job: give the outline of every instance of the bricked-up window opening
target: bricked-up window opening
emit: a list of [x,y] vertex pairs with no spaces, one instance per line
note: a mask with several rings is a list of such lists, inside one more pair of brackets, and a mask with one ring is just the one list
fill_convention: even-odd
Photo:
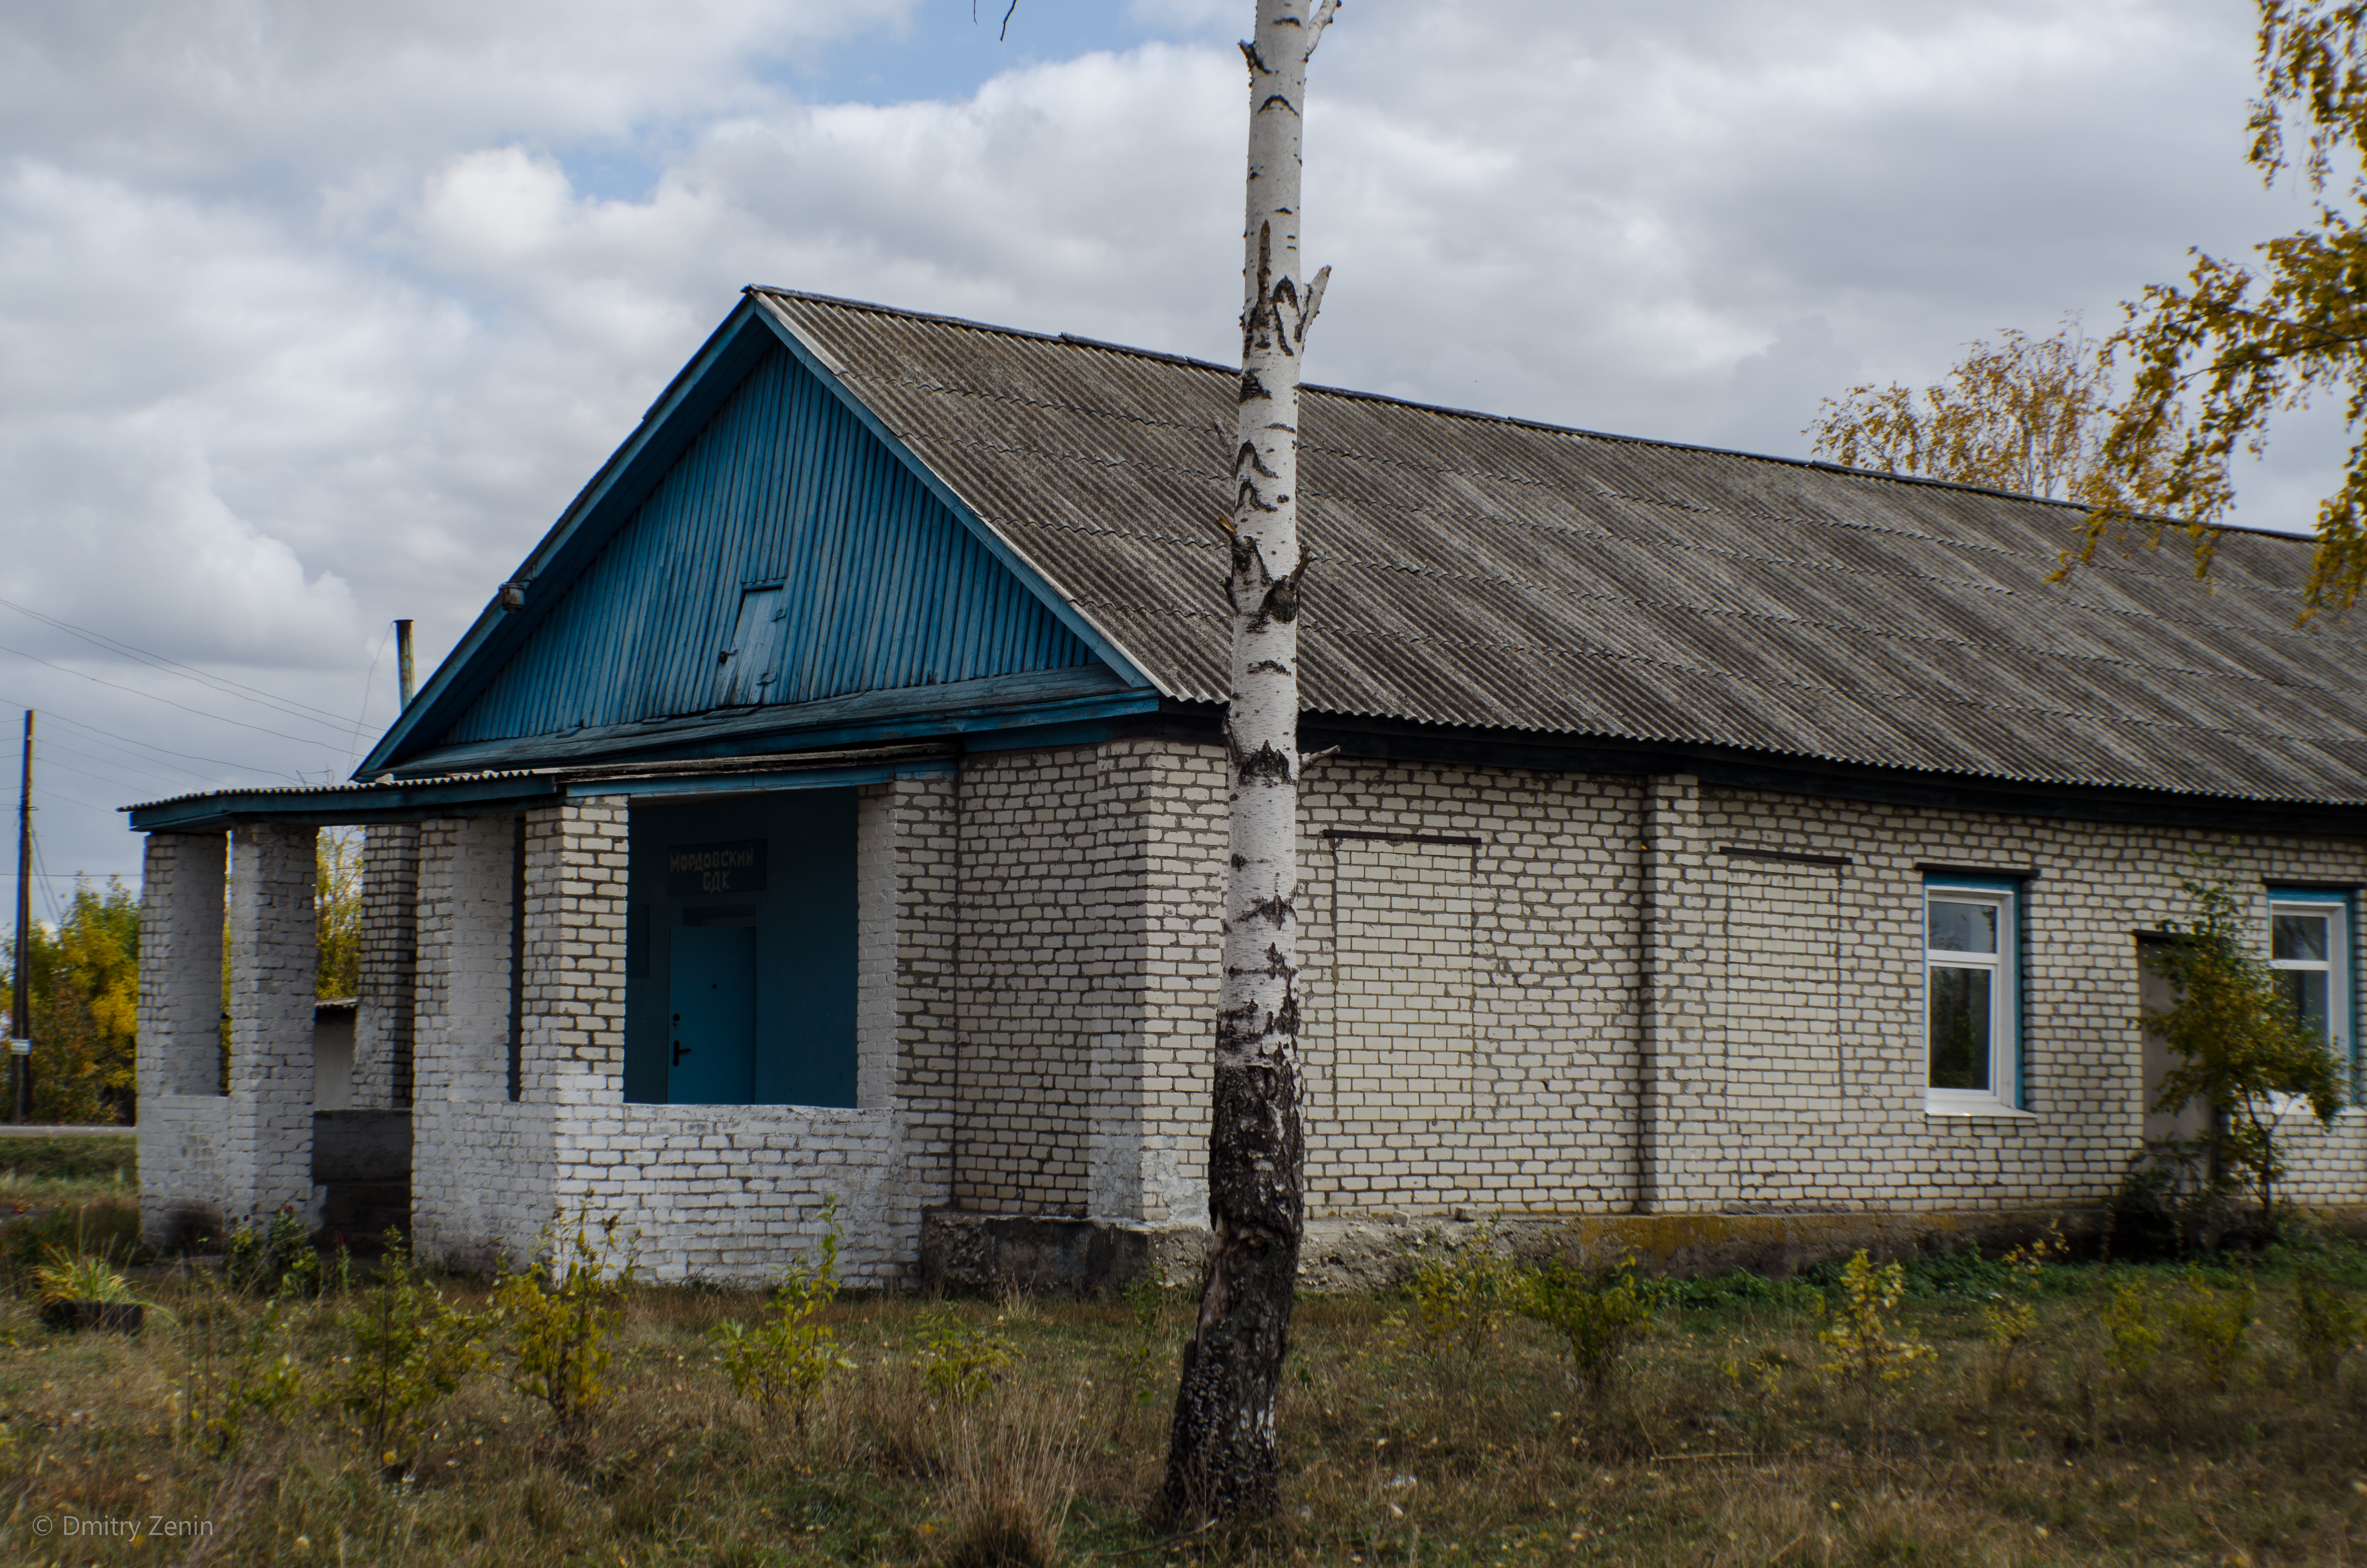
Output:
[[514,1102],[521,1100],[523,1085],[523,1046],[527,857],[527,820],[522,814],[513,819],[514,829],[510,906],[510,933],[508,979],[507,1098]]
[[2345,892],[2271,889],[2270,892],[2270,948],[2274,983],[2297,1017],[2326,1039],[2350,1083],[2353,1103],[2359,1098],[2359,1062],[2351,1022],[2355,977],[2351,956],[2350,895]]
[[1383,1140],[1410,1134],[1410,1130],[1466,1120],[1474,1114],[1473,944],[1477,893],[1477,840],[1335,834],[1332,906],[1334,963],[1327,1112],[1336,1128]]
[[1927,1111],[1960,1114],[2010,1108],[2018,1101],[2019,948],[2018,890],[2010,883],[1933,881],[1926,884],[1926,981]]
[[1844,1050],[1841,994],[1848,858],[1735,846],[1725,850],[1723,949],[1727,956],[1722,982],[1710,989],[1710,1001],[1725,1040],[1725,1072],[1730,1115],[1736,1126],[1786,1124],[1801,1117],[1839,1115],[1846,1099],[1850,1063]]

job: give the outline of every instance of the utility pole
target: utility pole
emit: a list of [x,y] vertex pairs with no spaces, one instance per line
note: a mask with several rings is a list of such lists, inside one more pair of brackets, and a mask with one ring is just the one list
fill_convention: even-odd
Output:
[[414,696],[413,621],[408,619],[401,619],[394,621],[398,656],[400,700],[401,709],[407,710]]
[[31,1113],[30,1051],[30,1010],[31,902],[29,885],[32,858],[31,795],[35,723],[35,711],[28,708],[24,717],[20,788],[16,915],[10,1042],[11,1119],[20,1123],[29,1121]]

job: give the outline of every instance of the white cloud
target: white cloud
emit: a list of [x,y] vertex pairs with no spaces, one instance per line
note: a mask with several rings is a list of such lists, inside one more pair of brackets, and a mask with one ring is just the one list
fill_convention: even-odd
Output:
[[0,16],[0,142],[22,153],[228,194],[287,183],[296,197],[357,181],[402,183],[421,161],[475,145],[524,138],[560,142],[629,140],[658,127],[766,101],[761,69],[786,56],[905,19],[916,0],[677,0],[661,7],[618,0],[418,0],[400,6],[323,6],[304,0],[79,0],[72,6],[15,6]]
[[[608,0],[327,8],[284,0],[96,1],[0,14],[0,480],[17,513],[0,553],[0,594],[334,712],[354,713],[388,617],[415,615],[431,658],[449,642],[749,281],[774,283],[1227,358],[1235,351],[1243,94],[1235,0],[1128,0],[1135,45],[1011,69],[969,96],[835,102],[829,61],[886,75],[949,14],[936,0],[710,0],[654,10]],[[1356,0],[1317,57],[1308,128],[1308,256],[1337,267],[1312,365],[1321,381],[1639,434],[1795,452],[1818,398],[1864,378],[1934,378],[1968,337],[2083,310],[2092,328],[2198,242],[2232,251],[2305,216],[2289,196],[2261,194],[2239,164],[2248,54],[2243,16],[2207,0],[2001,0],[1928,9],[1834,0],[1776,7],[1721,0],[1681,7]],[[313,743],[260,737],[17,660],[0,659],[0,700],[33,700],[123,734],[283,775],[340,767],[351,731],[272,720]],[[90,807],[153,791],[126,780],[52,811],[58,860],[129,869],[133,846]],[[2327,455],[2323,421],[2290,443],[2255,493],[2297,526]],[[121,679],[93,648],[0,609],[0,642]],[[213,711],[255,714],[159,676],[155,691]],[[369,728],[391,716],[391,673],[379,665]],[[1033,13],[1038,51],[1070,13]]]

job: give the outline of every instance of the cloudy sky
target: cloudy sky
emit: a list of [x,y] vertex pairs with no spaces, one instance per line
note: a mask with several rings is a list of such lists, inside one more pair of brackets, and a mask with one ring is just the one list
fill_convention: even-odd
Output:
[[[373,7],[271,0],[85,0],[0,10],[0,722],[41,710],[43,909],[81,872],[137,874],[117,805],[232,782],[341,778],[394,711],[391,619],[418,619],[424,676],[748,282],[776,284],[1221,358],[1235,355],[1246,0],[1022,0],[1002,41],[999,1],[855,0],[419,0]],[[2009,324],[2045,332],[2067,311],[2103,329],[2146,282],[2177,275],[2189,244],[2234,253],[2306,217],[2294,192],[2262,192],[2240,162],[2252,7],[2242,0],[1791,1],[1350,0],[1315,64],[1308,134],[1308,254],[1336,268],[1310,369],[1323,381],[1619,432],[1802,456],[1818,400],[1866,379],[1936,380],[1965,341]],[[2247,485],[2243,521],[2302,528],[2339,450],[2339,428],[2296,426]]]

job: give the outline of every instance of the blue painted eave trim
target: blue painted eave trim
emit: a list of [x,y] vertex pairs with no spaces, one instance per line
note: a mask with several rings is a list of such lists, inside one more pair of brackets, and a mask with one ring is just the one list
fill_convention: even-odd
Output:
[[569,784],[566,792],[571,799],[619,796],[656,796],[685,797],[805,789],[838,788],[891,781],[898,778],[951,777],[957,769],[954,759],[891,764],[870,767],[787,769],[736,774],[653,778],[622,778],[581,780]]
[[[887,722],[804,733],[796,737],[801,744],[821,748],[897,741],[919,741],[964,736],[967,749],[1012,749],[1022,746],[1073,743],[1041,739],[1047,733],[1061,733],[1083,721],[1125,718],[1158,712],[1162,701],[1155,693],[1147,693],[1064,703],[1023,712],[985,715],[941,715],[921,722]],[[1004,744],[968,745],[966,738],[981,735],[1006,737]]]
[[547,774],[423,781],[363,788],[331,787],[314,790],[279,789],[250,791],[230,790],[129,808],[129,826],[139,832],[181,832],[221,829],[248,821],[286,820],[333,824],[387,820],[417,820],[459,808],[516,803],[549,798],[561,790],[559,780]]
[[1004,714],[1025,723],[1046,712],[1065,712],[1077,701],[1119,699],[1131,702],[1156,702],[1156,696],[1127,687],[1105,666],[1093,665],[887,690],[862,691],[802,703],[729,708],[638,722],[499,740],[462,743],[422,753],[404,765],[416,777],[542,767],[577,767],[631,758],[757,755],[783,750],[781,739],[855,724],[925,724],[933,719],[980,721]]
[[760,314],[785,347],[938,500],[952,512],[966,530],[1072,632],[1131,687],[1155,690],[1155,684],[1124,651],[1088,619],[1060,591],[881,420],[878,414],[842,381],[837,367],[764,291],[751,289],[746,297],[762,304]]
[[874,717],[833,699],[831,713],[768,728],[752,728],[726,735],[670,733],[655,725],[633,745],[610,748],[598,756],[533,749],[539,736],[515,743],[515,749],[493,752],[484,743],[450,754],[430,754],[436,767],[518,769],[542,767],[588,768],[614,763],[778,756],[792,748],[807,750],[888,742],[921,742],[984,735],[1010,736],[994,749],[1035,744],[1025,738],[1054,726],[1151,714],[1161,710],[1163,701],[1155,693],[1123,690],[1009,707],[917,710]]

